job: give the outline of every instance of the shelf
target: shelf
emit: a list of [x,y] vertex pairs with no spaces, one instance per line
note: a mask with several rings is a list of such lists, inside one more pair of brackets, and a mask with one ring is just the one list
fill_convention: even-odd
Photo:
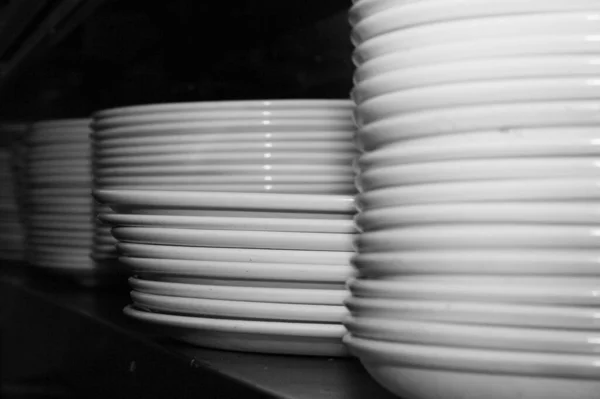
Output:
[[57,380],[65,382],[77,397],[96,398],[219,398],[354,399],[365,398],[388,399],[393,397],[374,382],[356,359],[334,359],[253,354],[212,350],[187,346],[148,331],[125,317],[120,310],[129,302],[127,286],[94,291],[81,289],[39,273],[27,272],[27,265],[4,264],[0,276],[0,321],[2,329],[1,352],[1,374],[3,383],[47,375],[55,376]]

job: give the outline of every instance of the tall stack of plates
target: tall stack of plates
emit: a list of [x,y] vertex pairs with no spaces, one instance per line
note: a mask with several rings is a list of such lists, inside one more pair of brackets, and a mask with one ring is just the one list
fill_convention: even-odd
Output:
[[[349,166],[356,152],[351,139],[353,133],[352,102],[345,100],[279,100],[275,101],[252,101],[181,103],[135,106],[98,111],[94,116],[93,131],[95,189],[130,189],[238,192],[337,194],[350,194],[354,192],[352,171]],[[108,244],[96,247],[92,257],[98,259],[116,258],[114,247]],[[99,227],[97,237],[108,235],[108,227]],[[107,209],[98,208],[96,213],[106,213]]]
[[25,240],[25,231],[21,219],[20,211],[17,167],[18,163],[18,150],[16,146],[20,137],[27,130],[27,125],[11,123],[11,124],[2,123],[0,126],[0,133],[2,136],[2,146],[0,146],[0,259],[18,260],[22,260],[24,256]]
[[89,119],[69,119],[38,122],[32,125],[27,135],[26,192],[27,254],[31,263],[39,267],[62,273],[75,278],[84,284],[93,284],[99,281],[104,275],[103,265],[95,262],[88,256],[93,243],[94,225],[94,216],[92,211],[91,182],[91,155]]
[[344,355],[346,351],[341,339],[345,331],[341,323],[344,314],[345,280],[352,275],[354,192],[352,162],[356,152],[353,143],[352,103],[348,101],[291,101],[287,100],[154,105],[103,111],[95,114],[94,136],[96,198],[114,211],[99,214],[119,243],[120,261],[130,269],[133,305],[126,309],[127,315],[163,328],[167,334],[192,344],[234,350],[329,356]]
[[232,350],[289,354],[339,356],[347,354],[342,340],[345,330],[341,323],[346,311],[342,303],[346,295],[345,282],[353,273],[350,261],[353,251],[354,224],[352,219],[354,210],[353,197],[340,195],[321,195],[132,190],[94,190],[95,197],[112,208],[116,212],[99,215],[101,220],[116,227],[112,230],[119,243],[120,260],[133,273],[130,281],[133,305],[125,309],[127,315],[160,328],[169,336],[195,345]]
[[600,63],[597,56],[600,19],[597,1],[577,0],[447,0],[413,1],[358,0],[350,11],[357,68],[353,96],[356,103],[357,143],[364,152],[358,160],[359,214],[356,220],[360,231],[355,262],[361,277],[351,281],[347,344],[379,382],[402,397],[419,399],[534,398],[597,398],[600,387],[598,378],[597,313],[600,269],[598,263],[598,141],[600,129]]

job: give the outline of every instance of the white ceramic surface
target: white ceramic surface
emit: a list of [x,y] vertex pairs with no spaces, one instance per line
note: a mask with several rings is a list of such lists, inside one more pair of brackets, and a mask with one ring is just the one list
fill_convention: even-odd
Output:
[[600,198],[599,180],[591,178],[587,179],[571,178],[567,179],[509,180],[441,183],[416,185],[375,190],[358,196],[356,202],[359,209],[366,210],[392,206],[400,206],[414,204],[472,202],[517,201],[548,201],[552,202],[567,201],[593,201]]
[[476,34],[471,40],[459,42],[447,43],[405,49],[398,43],[388,43],[386,55],[370,59],[365,62],[364,54],[357,50],[353,55],[353,62],[358,66],[354,74],[354,81],[359,82],[383,73],[402,69],[436,64],[470,60],[492,59],[506,57],[561,56],[566,54],[577,55],[597,55],[597,51],[599,38],[595,35],[579,34],[567,35],[550,32],[534,36],[506,37],[478,39]]
[[207,193],[175,192],[145,191],[125,190],[121,191],[99,190],[94,190],[93,195],[99,202],[112,205],[116,204],[128,206],[135,206],[148,208],[155,207],[177,209],[204,210],[218,209],[225,210],[257,210],[335,213],[349,214],[354,213],[354,199],[350,196],[318,195],[272,194],[237,194],[213,192]]
[[413,320],[443,322],[470,325],[511,326],[520,327],[566,329],[600,331],[600,323],[598,319],[600,308],[584,306],[560,306],[493,303],[483,303],[463,301],[406,300],[350,297],[345,299],[345,304],[353,316],[357,319],[369,318],[406,321]]
[[364,170],[374,167],[436,161],[471,159],[480,159],[522,157],[590,156],[600,154],[600,134],[595,126],[562,126],[560,127],[518,128],[507,131],[499,130],[491,130],[427,137],[390,143],[379,149],[363,153],[355,163],[354,167]]
[[356,74],[357,83],[352,92],[352,98],[359,104],[371,98],[388,93],[431,86],[469,82],[505,80],[510,79],[546,79],[559,77],[582,78],[595,79],[600,71],[600,59],[594,55],[573,55],[565,54],[560,56],[529,56],[467,60],[395,69],[389,71],[381,70],[375,62],[373,66],[368,63]]
[[[269,281],[305,283],[318,283],[341,284],[354,274],[350,265],[339,264],[335,265],[318,263],[309,264],[293,263],[278,263],[266,261],[259,259],[255,261],[241,260],[234,261],[209,259],[203,260],[156,258],[139,258],[130,256],[132,251],[124,251],[129,256],[122,256],[118,259],[135,274],[143,277],[154,274],[185,278],[201,278],[224,279],[246,280],[250,282],[259,280]],[[123,244],[118,244],[119,251],[123,253]],[[289,262],[298,262],[298,259],[289,259]],[[146,252],[143,256],[151,255]]]
[[597,4],[592,0],[566,1],[565,0],[535,1],[530,0],[524,1],[514,0],[492,3],[482,0],[476,0],[426,1],[393,2],[389,1],[367,1],[359,1],[349,12],[349,19],[353,27],[353,37],[360,42],[388,32],[409,28],[421,25],[451,21],[502,16],[507,16],[579,11],[590,11],[597,10]]
[[254,352],[305,355],[336,356],[347,356],[347,351],[341,341],[345,329],[340,324],[314,323],[299,323],[217,319],[156,314],[140,311],[127,306],[124,311],[127,316],[162,328],[164,332],[173,337],[189,344],[221,349]]
[[556,277],[553,281],[544,284],[533,281],[526,284],[518,284],[508,279],[504,284],[497,281],[485,283],[467,279],[461,281],[451,282],[441,280],[433,281],[373,280],[350,279],[347,284],[353,296],[366,298],[445,301],[518,304],[529,305],[535,304],[546,305],[597,306],[600,302],[597,295],[599,282],[597,278],[587,280],[583,278],[570,284],[565,280]]
[[250,231],[224,230],[184,229],[160,227],[117,227],[112,229],[112,235],[122,242],[128,242],[150,244],[229,248],[256,248],[294,250],[325,251],[344,251],[349,252],[353,250],[353,235],[349,234],[300,232]]
[[[309,142],[313,143],[323,141],[348,141],[353,131],[349,130],[317,131],[277,132],[279,131],[263,132],[231,133],[226,134],[212,133],[196,134],[192,128],[190,131],[183,130],[176,130],[172,132],[168,130],[164,131],[164,135],[156,135],[135,137],[117,137],[98,141],[93,139],[93,148],[96,150],[107,150],[136,147],[141,150],[147,146],[184,144],[221,143],[249,142],[258,143],[265,145],[271,144],[278,145],[289,141],[294,142]],[[95,138],[94,133],[91,138]]]
[[483,397],[493,399],[500,399],[519,396],[524,399],[562,399],[576,395],[581,399],[595,399],[600,388],[600,384],[597,380],[597,356],[589,355],[554,354],[545,352],[513,351],[501,351],[404,344],[361,339],[347,335],[343,340],[354,355],[358,356],[371,375],[381,384],[398,395],[418,399],[437,399],[441,397],[449,399],[479,399]]
[[305,322],[340,323],[346,314],[346,310],[341,304],[333,305],[297,304],[263,302],[252,302],[198,298],[192,298],[177,296],[167,296],[131,291],[130,295],[135,308],[157,313],[177,314],[204,317],[217,317],[224,318],[269,320],[291,322]]
[[600,224],[600,205],[595,202],[510,202],[468,203],[413,205],[375,209],[362,212],[356,215],[355,220],[358,229],[366,232],[398,227],[409,227],[413,225],[433,225],[457,223],[488,223],[563,224],[568,225],[579,224],[583,225]]
[[359,125],[366,125],[370,123],[408,113],[442,108],[493,105],[542,101],[572,101],[593,100],[598,98],[600,93],[600,79],[581,77],[554,77],[543,79],[517,79],[475,82],[465,82],[414,88],[387,93],[370,99],[360,104],[355,111],[355,119]]
[[560,329],[496,326],[458,324],[430,321],[408,320],[394,320],[365,317],[349,317],[344,320],[345,325],[350,333],[356,337],[376,340],[425,345],[453,346],[467,348],[476,348],[505,350],[565,353],[594,354],[598,352],[598,331],[580,331],[569,329]]
[[[364,42],[352,34],[353,43],[357,45],[355,55],[358,62],[387,54],[393,51],[443,44],[450,44],[456,42],[466,42],[476,37],[480,40],[511,38],[518,41],[523,37],[533,37],[543,35],[594,35],[600,31],[600,25],[597,11],[580,12],[548,13],[501,16],[460,20],[424,25],[382,34]],[[381,18],[377,17],[372,21],[365,22],[362,28],[366,30],[375,31]]]
[[282,133],[287,131],[296,133],[300,130],[311,132],[316,132],[325,130],[336,131],[352,131],[353,125],[350,115],[347,120],[333,119],[282,119],[278,120],[240,119],[218,121],[169,123],[159,124],[136,125],[95,131],[93,135],[95,140],[100,140],[116,138],[162,135],[169,131],[188,131],[192,129],[197,134],[219,134],[256,132],[267,133],[274,131]]
[[318,99],[305,99],[301,100],[254,100],[232,101],[194,102],[169,103],[165,104],[153,104],[113,108],[100,111],[93,114],[94,118],[99,118],[159,113],[166,112],[188,112],[208,110],[262,110],[266,111],[271,110],[286,110],[336,108],[347,109],[352,107],[352,103],[348,100],[330,99],[326,100]]
[[231,301],[261,302],[295,304],[337,305],[341,305],[347,294],[345,290],[333,290],[301,289],[228,285],[190,284],[147,280],[131,277],[128,282],[132,289],[139,292],[158,295]]
[[408,114],[392,118],[387,118],[363,127],[357,133],[357,140],[361,142],[364,148],[370,150],[387,143],[413,138],[421,138],[427,136],[444,135],[485,130],[498,130],[511,133],[515,129],[534,128],[545,126],[559,127],[564,126],[592,126],[600,123],[600,103],[595,101],[558,102],[509,104],[503,104],[443,109]]
[[375,190],[381,188],[408,185],[463,181],[482,181],[489,182],[495,180],[514,180],[586,178],[595,178],[600,176],[600,157],[552,157],[516,158],[472,160],[458,160],[375,167],[368,168],[356,178],[357,187],[365,191]]
[[356,192],[356,187],[350,178],[347,183],[305,183],[296,184],[282,183],[284,184],[275,183],[271,180],[262,183],[248,184],[236,183],[224,184],[220,183],[216,184],[173,184],[169,183],[157,184],[96,184],[96,189],[117,190],[128,190],[135,189],[140,190],[185,191],[208,192],[206,191],[227,192],[260,193],[279,193],[302,194],[326,194],[341,195],[339,194],[351,195]]
[[114,226],[132,226],[189,228],[211,230],[250,230],[255,231],[325,233],[333,233],[350,234],[356,232],[353,221],[347,220],[310,219],[302,218],[295,219],[287,218],[228,217],[208,216],[158,215],[132,215],[112,213],[101,213],[97,218],[107,224]]
[[116,127],[138,125],[161,123],[206,121],[248,119],[274,120],[287,119],[323,119],[327,118],[332,119],[347,119],[350,115],[350,110],[342,108],[338,109],[325,107],[318,109],[269,110],[196,110],[189,112],[163,112],[99,118],[94,119],[92,125],[95,130],[107,129]]
[[536,249],[591,249],[598,248],[600,241],[600,229],[592,225],[554,225],[532,224],[465,224],[460,223],[447,225],[427,225],[388,229],[360,234],[356,238],[355,242],[357,250],[361,253],[386,252],[407,250],[436,249],[490,249],[494,248],[513,249],[521,248]]

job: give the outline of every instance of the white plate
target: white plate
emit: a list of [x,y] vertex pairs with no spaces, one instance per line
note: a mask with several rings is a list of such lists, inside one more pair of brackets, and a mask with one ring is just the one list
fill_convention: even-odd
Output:
[[398,117],[385,119],[361,128],[357,133],[357,140],[363,143],[363,147],[369,150],[376,148],[386,143],[413,138],[418,138],[428,136],[452,134],[484,130],[499,130],[511,133],[514,129],[533,128],[544,126],[558,127],[563,126],[591,126],[600,123],[600,101],[556,102],[544,103],[505,104],[442,109],[417,113],[413,113]]
[[353,221],[347,220],[310,219],[270,218],[242,217],[194,216],[168,215],[134,215],[101,213],[97,218],[105,223],[114,226],[132,226],[188,228],[210,230],[239,230],[293,232],[332,233],[352,234],[356,232]]
[[[183,130],[165,131],[163,135],[156,135],[136,137],[117,137],[98,141],[94,140],[93,148],[96,150],[107,150],[111,149],[141,147],[161,145],[192,144],[197,145],[203,143],[234,143],[239,141],[244,142],[262,143],[266,146],[268,144],[281,144],[289,141],[296,142],[309,142],[314,143],[322,141],[349,141],[353,132],[351,130],[345,131],[314,131],[282,132],[275,131],[269,132],[257,132],[221,134],[217,133],[213,134],[208,133],[202,134],[196,134],[192,128],[190,131]],[[96,136],[92,133],[92,140]]]
[[600,325],[598,319],[600,312],[600,307],[574,306],[552,306],[494,303],[461,302],[431,301],[366,298],[350,297],[345,300],[345,304],[353,316],[357,319],[369,318],[406,321],[410,320],[431,321],[475,325],[487,325],[543,328],[551,328],[600,331]]
[[314,323],[297,323],[217,319],[156,314],[140,311],[129,306],[124,311],[127,316],[162,328],[164,332],[172,337],[190,344],[221,349],[242,351],[301,355],[346,356],[347,352],[341,340],[345,330],[340,324]]
[[487,276],[529,276],[539,279],[543,276],[558,276],[562,277],[575,276],[600,276],[600,252],[595,250],[518,250],[454,250],[424,251],[414,251],[361,254],[354,257],[353,264],[362,274],[376,278],[413,275],[421,275],[425,277],[440,275],[451,276],[465,276],[469,277],[474,275]]
[[91,121],[91,119],[85,118],[73,118],[71,119],[66,119],[44,120],[38,121],[30,125],[30,131],[42,131],[50,129],[63,129],[87,127]]
[[25,159],[30,160],[45,159],[71,159],[64,156],[60,158],[60,154],[71,154],[79,158],[87,158],[90,156],[92,148],[88,137],[86,141],[82,142],[74,142],[56,143],[33,144],[29,146],[26,154]]
[[357,151],[342,151],[334,153],[306,152],[263,152],[243,152],[223,153],[219,152],[207,153],[195,153],[136,155],[113,157],[99,157],[95,159],[95,165],[97,169],[136,166],[151,166],[164,165],[165,167],[202,165],[207,168],[212,168],[212,173],[219,173],[219,168],[233,164],[243,164],[264,167],[265,164],[283,165],[287,164],[299,166],[304,165],[321,165],[325,167],[340,165],[349,168]]
[[[195,280],[213,279],[246,281],[248,286],[265,286],[264,282],[272,282],[275,287],[285,288],[289,287],[306,288],[322,287],[326,289],[342,289],[345,281],[354,274],[350,265],[334,266],[330,265],[287,263],[268,263],[241,261],[233,262],[227,261],[141,258],[122,256],[118,260],[129,269],[132,274],[138,275],[145,279],[162,279],[175,282],[202,283]],[[119,249],[123,248],[120,243]]]
[[157,313],[179,314],[193,316],[244,319],[272,320],[276,321],[299,322],[341,323],[346,314],[346,309],[341,305],[288,304],[284,303],[260,302],[252,302],[171,296],[156,295],[134,291],[129,294],[136,308]]
[[396,49],[397,43],[389,47],[386,55],[371,59],[364,63],[362,54],[355,52],[352,57],[355,64],[359,65],[354,74],[354,82],[359,82],[379,75],[383,73],[414,67],[468,60],[495,59],[506,57],[559,56],[580,54],[597,55],[598,41],[596,36],[583,34],[566,35],[562,34],[548,33],[536,36],[506,37],[477,39],[477,35],[473,35],[473,40],[411,48],[400,50]]
[[352,181],[347,183],[326,183],[284,184],[274,183],[262,184],[258,183],[254,184],[242,184],[238,183],[226,184],[157,184],[148,185],[144,184],[135,185],[133,184],[96,184],[96,189],[111,190],[128,190],[135,189],[140,190],[185,191],[208,192],[214,191],[221,192],[265,193],[315,194],[352,195],[356,192],[356,187]]
[[200,134],[261,132],[268,133],[272,131],[283,132],[287,131],[296,132],[300,130],[315,131],[331,130],[336,131],[352,131],[354,126],[350,114],[347,119],[283,119],[277,120],[243,119],[197,122],[180,122],[126,126],[100,130],[96,130],[93,136],[95,140],[109,139],[119,137],[132,137],[162,135],[169,131],[177,131],[193,129],[195,133]]
[[[118,214],[132,215],[164,215],[194,217],[227,217],[254,218],[303,219],[336,220],[352,220],[354,215],[349,213],[318,213],[296,212],[286,212],[262,210],[254,211],[221,210],[209,209],[208,210],[198,209],[194,210],[190,209],[183,209],[152,207],[144,208],[137,206],[113,206],[117,211]],[[103,209],[97,213],[116,213],[111,209]]]
[[480,181],[489,182],[495,180],[514,180],[586,178],[593,178],[600,175],[600,157],[561,157],[543,158],[539,157],[474,160],[459,160],[376,167],[370,167],[363,171],[356,179],[356,185],[361,190],[370,191],[382,188],[408,185],[464,181]]
[[554,77],[542,79],[519,79],[475,82],[464,82],[415,88],[387,93],[372,98],[359,105],[355,111],[355,119],[358,125],[366,125],[383,119],[397,116],[408,113],[443,108],[490,105],[544,101],[574,101],[593,100],[598,98],[600,94],[600,85],[597,79],[582,77]]
[[251,248],[323,251],[344,251],[349,252],[353,251],[353,235],[349,234],[298,232],[252,231],[220,230],[203,230],[156,227],[117,227],[112,229],[112,235],[122,242],[128,242],[149,244],[195,246],[201,247],[240,248]]
[[569,225],[505,224],[454,224],[450,225],[428,225],[389,229],[359,234],[356,238],[356,248],[361,253],[383,252],[428,249],[482,249],[486,248],[521,249],[550,249],[554,248],[577,249],[589,249],[598,248],[600,237],[600,230],[596,227],[588,225],[578,226]]
[[205,121],[209,122],[221,120],[258,119],[266,121],[288,119],[295,120],[304,119],[346,119],[350,117],[350,109],[322,108],[322,109],[292,110],[197,110],[190,112],[171,112],[149,113],[133,115],[98,118],[94,119],[92,126],[95,130],[99,130],[125,126],[152,124],[164,123]]
[[598,331],[581,331],[565,328],[560,329],[472,325],[413,320],[394,320],[364,317],[349,317],[344,323],[350,333],[354,336],[368,339],[424,345],[436,345],[503,350],[517,350],[543,352],[594,354],[598,352]]
[[158,295],[192,298],[199,298],[230,301],[262,302],[275,303],[298,304],[334,305],[341,305],[348,294],[345,290],[334,290],[302,289],[225,285],[226,279],[220,285],[176,283],[147,280],[131,277],[128,283],[134,291]]
[[[354,35],[350,38],[357,47],[355,51],[355,61],[359,64],[367,60],[390,53],[395,51],[427,46],[469,41],[476,37],[480,40],[506,39],[511,38],[517,41],[524,37],[533,37],[552,34],[567,35],[596,35],[600,30],[599,22],[596,11],[580,11],[582,12],[547,13],[504,16],[459,20],[418,26],[382,34],[364,42]],[[374,30],[376,25],[369,21],[367,29]]]
[[557,278],[544,284],[533,282],[518,284],[509,278],[505,283],[495,282],[478,282],[476,278],[471,281],[467,278],[453,282],[441,280],[424,281],[410,280],[362,280],[353,278],[348,281],[348,286],[352,295],[357,297],[387,299],[418,300],[425,300],[455,302],[501,303],[508,304],[574,306],[598,306],[600,300],[597,295],[598,287],[598,279],[577,279],[570,283],[568,279]]
[[355,216],[356,227],[365,232],[386,229],[396,227],[408,227],[412,225],[462,223],[503,223],[582,224],[587,225],[600,224],[600,204],[593,202],[513,202],[471,203],[417,205],[383,208],[361,212]]
[[266,111],[271,110],[286,110],[336,108],[348,109],[352,107],[352,103],[348,100],[334,99],[313,99],[291,100],[253,100],[231,101],[192,102],[166,103],[130,106],[107,109],[99,111],[93,114],[93,118],[100,118],[166,112],[186,112],[216,110],[262,110]]
[[287,153],[292,152],[312,154],[313,153],[322,153],[326,154],[353,151],[354,149],[349,134],[344,141],[340,140],[334,141],[288,141],[274,142],[262,140],[256,141],[217,142],[189,143],[180,144],[176,143],[171,144],[127,146],[122,146],[118,148],[107,148],[109,149],[96,148],[94,152],[96,157],[112,157],[134,155],[157,155],[193,153],[203,153],[216,152],[223,153],[223,156],[233,153],[246,152],[276,153],[281,151]]
[[227,185],[233,187],[237,184],[250,186],[255,185],[262,187],[269,184],[276,185],[284,184],[289,185],[304,185],[309,186],[313,184],[320,184],[322,188],[326,189],[327,184],[347,185],[353,183],[353,177],[349,174],[282,174],[270,175],[263,172],[263,174],[240,174],[228,175],[218,174],[218,169],[215,167],[216,174],[212,174],[181,176],[174,176],[173,178],[160,176],[140,176],[139,178],[129,177],[100,177],[95,180],[96,188],[104,186],[130,186],[129,190],[137,189],[138,186],[146,187],[154,185],[159,187],[163,185],[167,186],[172,185],[176,185],[187,186],[191,188],[197,186],[200,190],[206,185],[213,185],[217,188],[219,184]]
[[530,157],[587,156],[600,154],[600,133],[594,126],[566,126],[562,127],[547,127],[518,129],[512,129],[508,131],[494,130],[426,137],[420,139],[406,140],[386,145],[379,149],[362,154],[355,163],[354,167],[366,170],[371,167],[452,160],[501,158],[518,157]]
[[413,204],[471,202],[520,201],[548,201],[552,202],[561,201],[587,201],[600,199],[600,190],[599,181],[595,179],[572,179],[555,179],[492,181],[462,182],[426,184],[380,189],[359,195],[356,200],[357,207],[362,210],[368,210],[384,207],[408,205]]
[[[144,258],[153,258],[183,260],[191,260],[193,264],[198,261],[219,262],[232,262],[237,263],[246,268],[251,265],[266,263],[284,264],[315,265],[322,267],[331,268],[335,276],[342,270],[351,270],[350,261],[355,252],[321,251],[303,251],[227,248],[190,247],[127,243],[118,243],[118,249],[125,256]],[[334,266],[340,266],[340,270],[333,270]]]
[[442,397],[468,399],[503,399],[509,397],[560,399],[571,397],[574,391],[579,399],[595,399],[600,388],[600,384],[596,379],[598,357],[591,355],[557,354],[546,352],[488,350],[422,345],[413,345],[362,339],[347,335],[343,340],[354,355],[358,356],[369,373],[381,384],[389,390],[399,395],[416,399],[436,399]]
[[120,191],[102,190],[94,190],[93,194],[99,202],[111,205],[118,205],[133,206],[143,208],[163,208],[201,210],[242,210],[255,211],[259,210],[278,211],[312,212],[353,214],[355,210],[353,196],[319,195],[273,194],[251,193],[241,193],[237,194],[213,192],[207,193],[183,192],[173,192],[124,190]]
[[[350,159],[340,164],[326,164],[322,165],[310,163],[280,164],[272,163],[268,160],[251,164],[231,164],[227,163],[202,165],[204,164],[158,165],[126,166],[116,166],[96,168],[93,174],[97,177],[117,177],[150,176],[160,176],[193,175],[218,175],[223,176],[224,181],[227,175],[236,174],[261,174],[265,176],[288,174],[312,174],[335,175],[347,176],[352,174],[351,163]],[[35,174],[38,178],[46,177]],[[50,174],[55,171],[49,171]]]
[[[546,79],[560,77],[580,78],[587,77],[591,80],[600,73],[600,59],[595,55],[567,55],[560,56],[530,57],[524,56],[518,57],[468,60],[405,68],[371,75],[369,67],[369,78],[360,80],[355,86],[352,92],[352,99],[359,104],[369,99],[383,94],[422,87],[480,81],[493,81],[511,79]],[[364,70],[360,78],[368,72]]]
[[544,1],[524,1],[516,0],[504,1],[498,4],[493,4],[480,0],[452,0],[450,1],[407,2],[385,1],[361,1],[352,7],[349,13],[349,19],[353,27],[353,36],[361,42],[385,33],[427,24],[468,19],[527,14],[533,14],[597,10],[597,4],[592,0],[566,1],[562,0]]

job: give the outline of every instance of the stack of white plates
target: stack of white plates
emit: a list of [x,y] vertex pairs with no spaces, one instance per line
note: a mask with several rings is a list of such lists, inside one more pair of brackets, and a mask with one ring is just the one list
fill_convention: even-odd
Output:
[[22,260],[24,255],[25,241],[25,231],[20,219],[20,209],[18,201],[18,192],[14,170],[13,153],[10,148],[0,148],[0,259],[18,260]]
[[352,196],[213,192],[191,192],[136,190],[94,190],[95,199],[110,206],[116,212],[99,215],[102,221],[113,226],[113,234],[119,241],[120,261],[130,269],[133,305],[124,310],[129,316],[162,328],[167,335],[195,345],[232,350],[289,354],[339,356],[347,354],[342,341],[345,330],[341,323],[346,311],[342,303],[346,295],[345,281],[354,274],[350,262],[353,251],[354,225],[353,221],[354,203]]
[[[355,190],[351,165],[356,152],[353,143],[352,102],[345,100],[278,100],[274,101],[245,101],[159,104],[118,108],[100,111],[94,114],[93,148],[95,188],[174,191],[195,191],[333,194],[352,194]],[[93,256],[96,260],[116,257],[114,247],[103,245],[94,250]],[[97,237],[108,234],[107,228],[99,228]],[[97,209],[97,213],[106,213],[107,209]]]
[[90,259],[89,255],[93,242],[94,226],[95,220],[92,209],[91,184],[91,148],[89,138],[89,119],[43,121],[33,124],[28,134],[27,141],[28,146],[26,167],[27,239],[29,260],[32,264],[75,277],[85,284],[95,283],[104,272],[103,266]]
[[407,398],[597,398],[600,387],[598,376],[598,286],[600,282],[598,224],[598,146],[600,119],[600,63],[597,55],[600,20],[597,1],[545,0],[445,0],[413,1],[358,0],[351,11],[357,66],[353,96],[356,102],[357,142],[364,151],[357,162],[359,188],[357,226],[361,230],[355,262],[361,277],[349,282],[350,292],[347,343],[376,379],[392,391]]

